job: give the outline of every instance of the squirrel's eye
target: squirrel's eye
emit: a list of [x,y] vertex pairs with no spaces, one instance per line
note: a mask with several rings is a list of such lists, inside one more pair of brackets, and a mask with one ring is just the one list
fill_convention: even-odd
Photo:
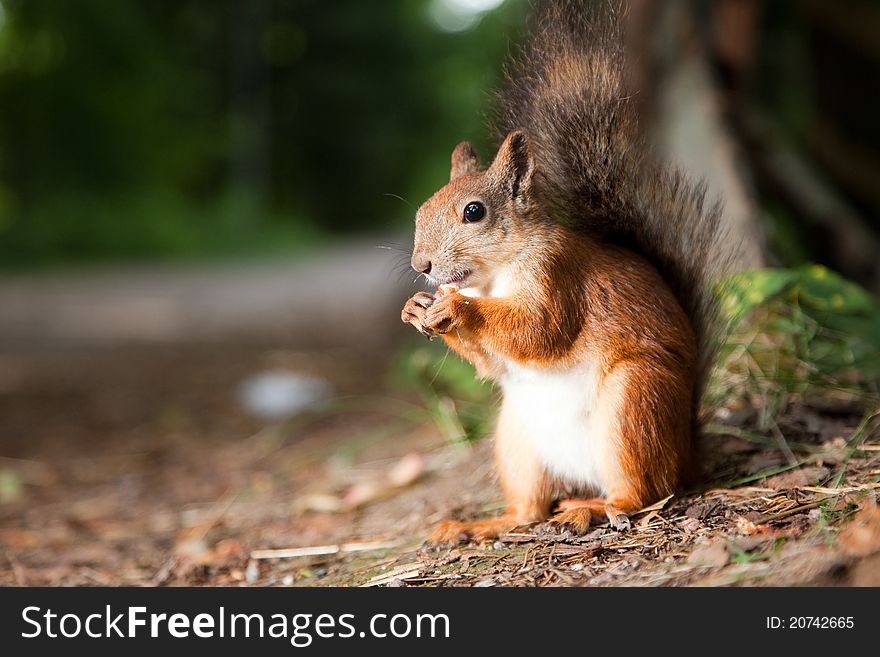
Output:
[[485,217],[486,211],[485,207],[482,203],[474,201],[476,202],[471,202],[464,208],[463,215],[464,222],[467,223],[475,222],[479,221]]

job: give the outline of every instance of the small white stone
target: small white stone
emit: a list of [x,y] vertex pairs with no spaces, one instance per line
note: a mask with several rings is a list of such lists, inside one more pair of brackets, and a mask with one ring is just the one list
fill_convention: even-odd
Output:
[[332,393],[332,386],[325,380],[296,372],[288,371],[266,371],[251,377],[242,382],[238,391],[239,401],[249,413],[262,419],[277,420],[291,417],[328,399]]
[[247,565],[245,572],[245,579],[248,583],[252,583],[256,581],[259,577],[260,571],[258,563],[254,560],[250,560]]

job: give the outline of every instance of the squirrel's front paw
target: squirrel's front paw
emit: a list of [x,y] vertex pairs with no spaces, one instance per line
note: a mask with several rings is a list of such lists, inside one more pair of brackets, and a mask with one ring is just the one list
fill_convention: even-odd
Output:
[[427,330],[424,324],[426,311],[434,302],[434,297],[430,294],[426,292],[419,292],[409,299],[408,299],[401,313],[401,320],[405,323],[410,324],[422,333],[430,337],[433,333]]
[[433,334],[445,334],[461,326],[461,316],[460,309],[462,296],[457,293],[449,295],[444,296],[435,301],[430,307],[425,310],[423,325],[427,331]]

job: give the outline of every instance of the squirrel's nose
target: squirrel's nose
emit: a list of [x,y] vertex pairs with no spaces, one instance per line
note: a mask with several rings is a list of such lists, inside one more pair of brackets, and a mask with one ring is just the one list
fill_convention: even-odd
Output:
[[412,267],[418,272],[425,274],[429,274],[432,268],[432,264],[430,260],[421,256],[413,255],[411,262]]

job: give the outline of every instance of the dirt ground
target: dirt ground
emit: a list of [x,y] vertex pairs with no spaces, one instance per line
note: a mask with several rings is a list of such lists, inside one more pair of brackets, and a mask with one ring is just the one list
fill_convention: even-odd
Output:
[[[880,585],[880,512],[876,505],[880,476],[880,438],[861,414],[843,409],[792,408],[779,424],[779,437],[767,439],[735,429],[703,440],[704,489],[671,499],[635,517],[631,531],[620,532],[601,525],[582,537],[546,523],[518,529],[493,543],[435,550],[421,546],[430,525],[446,517],[470,518],[498,512],[502,501],[493,477],[489,438],[469,446],[453,445],[404,392],[386,389],[377,375],[391,355],[292,350],[276,344],[226,344],[3,351],[0,402],[3,435],[0,459],[0,584],[5,585],[495,586],[500,585]],[[234,394],[241,379],[255,371],[282,365],[329,377],[339,396],[329,407],[281,424],[262,423],[244,414]]]

